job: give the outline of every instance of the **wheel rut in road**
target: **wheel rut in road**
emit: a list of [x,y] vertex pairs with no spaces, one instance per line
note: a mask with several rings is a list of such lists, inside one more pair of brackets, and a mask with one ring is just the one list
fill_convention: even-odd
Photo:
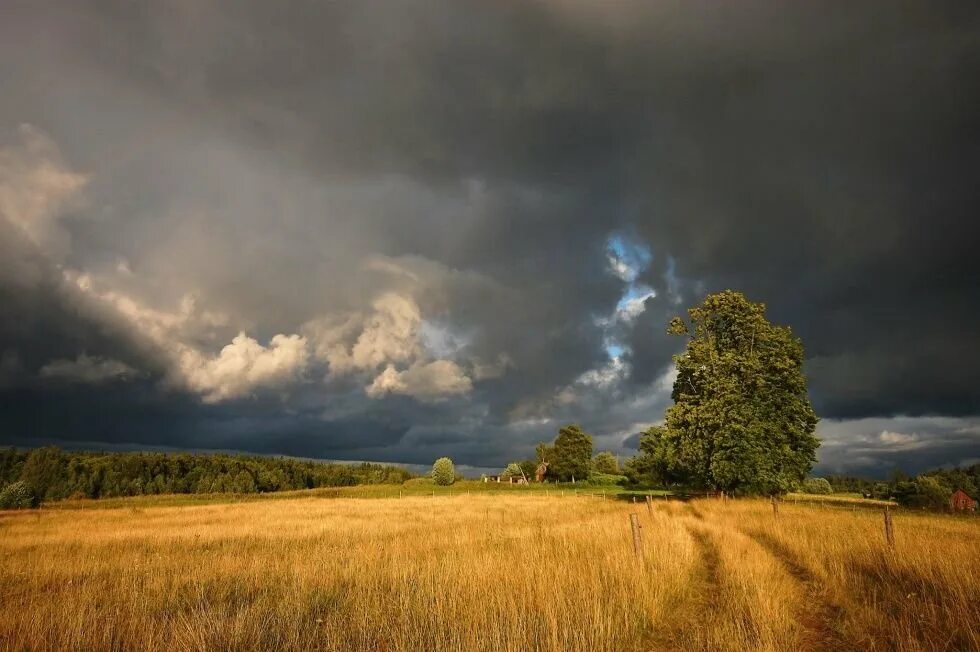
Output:
[[683,601],[674,608],[669,619],[645,641],[647,649],[659,652],[675,652],[695,650],[711,650],[712,646],[706,637],[707,633],[706,622],[718,614],[721,583],[721,562],[717,547],[703,528],[695,526],[702,517],[699,512],[696,517],[688,512],[677,518],[689,535],[696,546],[698,559],[691,575],[692,591],[684,596]]
[[756,531],[742,531],[775,558],[783,566],[787,573],[802,585],[807,599],[798,612],[797,619],[806,632],[807,649],[843,651],[862,650],[861,646],[850,640],[842,633],[840,626],[845,612],[840,606],[829,600],[818,578],[798,560],[791,550],[768,533]]

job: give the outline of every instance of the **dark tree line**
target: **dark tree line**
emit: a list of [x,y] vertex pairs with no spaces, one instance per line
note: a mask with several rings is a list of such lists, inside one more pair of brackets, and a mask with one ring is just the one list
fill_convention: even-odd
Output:
[[385,483],[399,484],[412,477],[411,473],[402,468],[371,463],[353,464],[326,463],[282,458],[217,454],[109,453],[64,451],[53,446],[30,450],[0,449],[0,488],[16,482],[25,482],[37,501],[56,500],[72,497],[94,498],[154,494],[227,493],[248,493]]
[[620,470],[616,456],[609,452],[601,452],[593,457],[593,437],[576,424],[569,424],[559,429],[558,435],[552,443],[539,443],[535,450],[537,458],[509,463],[502,476],[535,478],[538,469],[542,464],[546,465],[544,480],[550,482],[598,482],[606,484],[619,480],[626,481],[625,476],[619,476]]

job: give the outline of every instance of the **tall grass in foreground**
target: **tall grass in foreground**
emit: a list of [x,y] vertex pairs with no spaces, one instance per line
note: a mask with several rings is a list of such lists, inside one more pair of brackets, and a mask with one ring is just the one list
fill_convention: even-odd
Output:
[[833,628],[836,636],[866,650],[980,650],[980,518],[904,512],[895,513],[895,548],[889,548],[884,542],[882,511],[820,508],[782,504],[777,518],[755,503],[705,501],[703,515],[723,531],[741,530],[786,568],[809,591],[809,613]]
[[[0,515],[0,649],[35,649],[593,650],[980,649],[980,577],[980,521],[904,514],[896,518],[896,552],[885,550],[880,531],[880,513],[784,504],[777,519],[762,501],[658,503],[651,516],[644,505],[582,497],[523,494],[325,500],[314,498],[188,506],[48,511]],[[627,516],[632,510],[642,515],[644,557],[633,555]]]

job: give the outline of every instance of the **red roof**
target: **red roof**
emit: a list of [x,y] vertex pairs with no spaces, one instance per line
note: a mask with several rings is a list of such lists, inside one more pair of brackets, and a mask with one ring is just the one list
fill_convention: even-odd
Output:
[[950,498],[955,497],[959,494],[971,500],[975,500],[975,499],[971,497],[971,496],[961,489],[956,489],[951,496],[952,497]]

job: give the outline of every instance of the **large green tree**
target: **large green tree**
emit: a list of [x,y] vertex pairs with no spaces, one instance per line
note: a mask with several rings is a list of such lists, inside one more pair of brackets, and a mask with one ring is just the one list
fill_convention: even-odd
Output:
[[708,296],[700,305],[690,309],[688,322],[676,316],[670,323],[669,333],[689,337],[685,352],[674,357],[678,373],[672,391],[673,405],[668,410],[660,444],[669,472],[686,475],[689,482],[721,490],[769,494],[786,492],[804,480],[812,467],[819,442],[814,435],[817,418],[810,403],[803,371],[804,348],[788,327],[773,325],[766,317],[764,304],[751,302],[741,293],[729,290]]
[[593,452],[593,444],[592,437],[581,429],[578,425],[571,424],[560,429],[559,433],[554,442],[551,453],[553,457],[549,473],[554,475],[560,480],[565,481],[573,479],[582,480],[587,479],[591,464]]

